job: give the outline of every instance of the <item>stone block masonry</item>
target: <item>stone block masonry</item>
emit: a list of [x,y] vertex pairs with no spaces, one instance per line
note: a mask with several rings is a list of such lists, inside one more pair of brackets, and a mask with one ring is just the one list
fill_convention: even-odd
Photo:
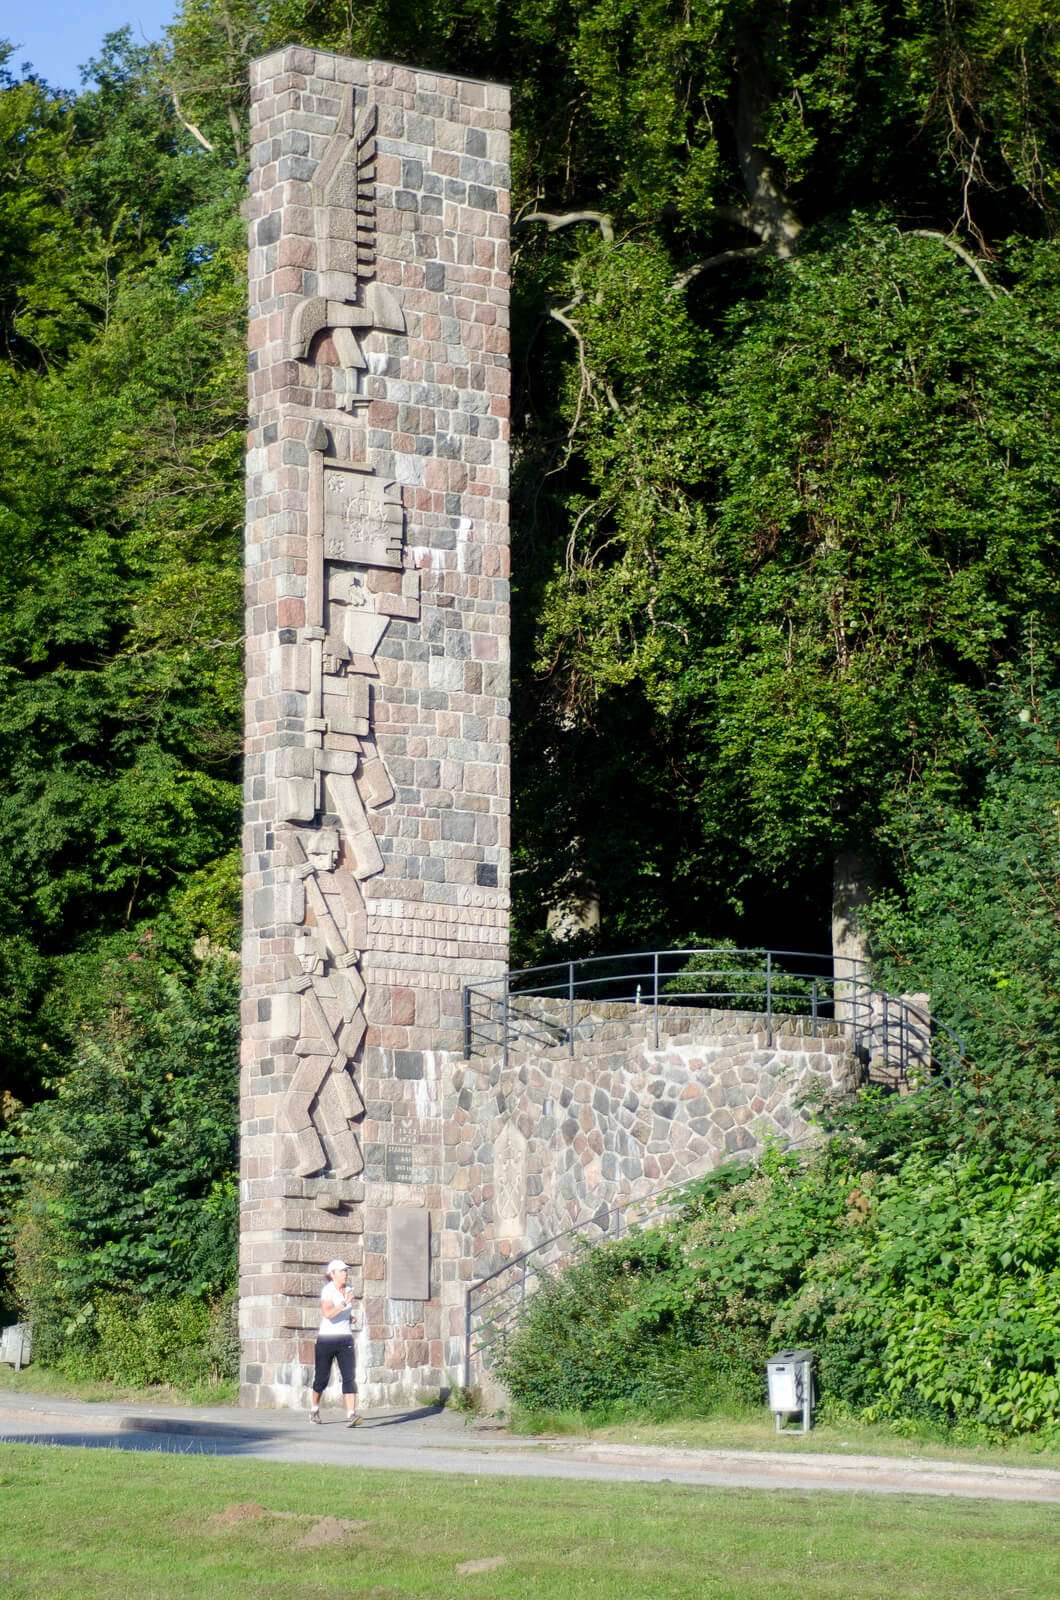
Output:
[[459,1049],[461,984],[500,975],[507,965],[508,879],[508,96],[503,88],[289,47],[253,64],[247,489],[245,907],[240,1281],[244,1404],[305,1404],[323,1262],[342,1256],[364,1301],[357,1357],[362,1400],[373,1404],[444,1384],[441,1243],[446,1210],[442,1108],[448,1053]]
[[761,1020],[724,1012],[668,1013],[657,1048],[651,1020],[635,1021],[631,1007],[604,1008],[616,1013],[568,1050],[568,1046],[512,1048],[507,1061],[474,1056],[450,1072],[444,1114],[449,1202],[445,1273],[461,1290],[448,1295],[453,1305],[450,1332],[455,1349],[462,1331],[462,1290],[516,1255],[601,1212],[701,1176],[725,1160],[750,1156],[771,1136],[784,1146],[808,1144],[816,1136],[801,1105],[814,1091],[847,1092],[860,1083],[863,1068],[842,1028],[829,1027],[830,1037],[811,1037],[803,1019],[787,1019],[770,1035]]

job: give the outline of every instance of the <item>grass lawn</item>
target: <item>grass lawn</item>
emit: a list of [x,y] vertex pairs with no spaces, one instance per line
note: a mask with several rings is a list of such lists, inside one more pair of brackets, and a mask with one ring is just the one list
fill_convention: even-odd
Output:
[[218,1406],[228,1404],[235,1405],[238,1398],[238,1380],[182,1388],[166,1385],[146,1389],[120,1386],[109,1382],[71,1379],[56,1371],[34,1363],[18,1372],[8,1365],[0,1365],[0,1390],[11,1393],[97,1402]]
[[1060,1517],[1055,1506],[948,1499],[766,1491],[710,1491],[678,1485],[618,1485],[426,1475],[14,1444],[0,1447],[0,1592],[10,1600],[66,1596],[156,1600],[238,1597],[242,1600],[405,1600],[509,1600],[582,1600],[880,1600],[1054,1600],[1060,1586]]

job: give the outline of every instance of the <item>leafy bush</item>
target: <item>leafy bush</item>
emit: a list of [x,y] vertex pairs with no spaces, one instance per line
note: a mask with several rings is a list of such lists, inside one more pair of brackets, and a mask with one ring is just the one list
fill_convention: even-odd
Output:
[[565,1271],[545,1281],[532,1299],[516,1332],[506,1343],[496,1371],[515,1402],[532,1410],[607,1412],[619,1407],[666,1414],[679,1410],[702,1411],[726,1398],[757,1398],[761,1385],[762,1348],[752,1328],[726,1323],[705,1300],[683,1254],[679,1233],[654,1230],[590,1249]]
[[[860,1384],[849,1384],[847,1398],[859,1401],[869,1419],[916,1416],[999,1436],[1060,1429],[1060,1182],[985,1169],[976,1158],[954,1157],[939,1164],[914,1153],[897,1174],[881,1178],[872,1215],[855,1251],[842,1263],[844,1315],[837,1322],[847,1341],[873,1351],[874,1362],[860,1366]],[[791,1332],[820,1337],[827,1351],[832,1338],[827,1323],[791,1317]]]
[[895,1172],[857,1171],[840,1142],[804,1160],[770,1151],[758,1165],[718,1171],[698,1185],[681,1217],[656,1230],[591,1250],[537,1292],[505,1349],[498,1373],[516,1403],[533,1411],[601,1411],[635,1407],[663,1417],[677,1408],[704,1413],[722,1400],[760,1400],[765,1354],[795,1344],[813,1347],[824,1404],[869,1420],[918,1421],[995,1438],[1060,1432],[1060,1180],[1010,1172],[957,1152],[943,1161],[914,1148]]
[[75,1379],[108,1381],[122,1386],[143,1387],[162,1384],[185,1388],[215,1384],[238,1376],[238,1342],[235,1329],[235,1297],[230,1293],[212,1304],[188,1295],[148,1297],[112,1294],[100,1294],[79,1318],[73,1319],[72,1332],[52,1362],[56,1369]]
[[[763,949],[742,949],[727,945],[706,946],[688,960],[677,975],[664,985],[665,993],[677,1000],[700,996],[711,999],[718,1006],[744,1010],[764,1010],[770,997],[774,1011],[790,1014],[808,1013],[813,1005],[814,979],[789,972],[774,962],[767,974],[767,952]],[[818,1004],[830,1003],[832,996],[831,982],[821,979],[817,985]]]
[[[14,1169],[19,1191],[10,1227],[17,1297],[35,1324],[37,1354],[45,1361],[88,1358],[99,1348],[116,1300],[210,1304],[233,1282],[238,1201],[235,1178],[238,1066],[237,976],[229,959],[209,958],[185,977],[158,969],[149,952],[133,953],[107,970],[100,1003],[85,1012],[76,1049],[50,1080],[53,1097],[23,1112],[16,1123]],[[157,1336],[145,1329],[141,1342],[154,1349]]]
[[989,692],[954,703],[969,750],[969,768],[981,796],[970,810],[943,793],[911,818],[897,839],[909,863],[902,892],[880,897],[870,913],[879,974],[887,987],[931,992],[938,1013],[964,1038],[970,1068],[952,1087],[913,1096],[902,1106],[866,1102],[843,1108],[831,1125],[854,1135],[871,1159],[897,1159],[914,1145],[944,1154],[974,1144],[984,1161],[1032,1169],[1038,1175],[1060,1171],[1060,946],[1057,911],[1060,900],[1060,691],[1035,688],[1033,678],[1025,685],[1014,679]]

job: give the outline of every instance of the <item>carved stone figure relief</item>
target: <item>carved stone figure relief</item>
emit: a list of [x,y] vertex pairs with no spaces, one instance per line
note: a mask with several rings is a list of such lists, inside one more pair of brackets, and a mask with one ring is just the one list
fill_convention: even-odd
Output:
[[[350,440],[334,456],[335,434],[319,418],[311,420],[305,626],[281,633],[283,685],[303,714],[286,718],[287,743],[273,753],[279,846],[304,893],[295,903],[302,919],[285,995],[277,998],[300,1063],[278,1111],[282,1166],[300,1177],[352,1177],[364,1167],[354,1125],[365,1109],[353,1075],[365,1033],[364,984],[359,967],[367,920],[360,885],[384,867],[370,815],[393,799],[393,789],[375,744],[372,713],[377,651],[392,617],[419,618],[419,574],[405,569],[404,513],[399,488],[362,462],[350,461]],[[403,331],[404,318],[391,293],[373,282],[375,113],[371,107],[354,120],[354,89],[346,89],[340,123],[313,180],[318,296],[297,302],[286,340],[291,357],[308,361],[317,334],[329,333],[347,384],[337,400],[346,411],[359,402],[357,374],[365,365],[358,338],[371,328]]]
[[493,1163],[495,1236],[499,1239],[522,1239],[525,1233],[527,1174],[527,1140],[514,1124],[507,1123],[495,1142]]
[[338,355],[346,386],[337,399],[340,408],[350,410],[367,399],[359,394],[359,373],[367,366],[359,338],[372,327],[399,333],[405,330],[404,316],[393,294],[375,279],[375,175],[377,108],[371,105],[356,116],[353,86],[346,87],[338,128],[314,176],[312,186],[319,294],[301,301],[294,310],[288,332],[288,352],[292,358],[307,359],[316,336],[329,333]]

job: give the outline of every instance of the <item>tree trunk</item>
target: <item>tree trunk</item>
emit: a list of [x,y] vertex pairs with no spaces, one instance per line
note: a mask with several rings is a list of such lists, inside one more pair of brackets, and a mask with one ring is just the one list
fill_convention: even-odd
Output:
[[[853,851],[841,851],[835,859],[833,869],[832,920],[832,950],[834,966],[837,1021],[868,1023],[867,1009],[869,1001],[869,945],[860,914],[869,901],[873,884],[871,874],[861,856]],[[867,1012],[863,1018],[857,1014],[861,1009]]]
[[737,30],[737,75],[734,131],[740,168],[749,208],[749,224],[767,246],[783,259],[793,256],[802,226],[767,155],[764,140],[771,90],[768,73],[752,30],[746,25]]

